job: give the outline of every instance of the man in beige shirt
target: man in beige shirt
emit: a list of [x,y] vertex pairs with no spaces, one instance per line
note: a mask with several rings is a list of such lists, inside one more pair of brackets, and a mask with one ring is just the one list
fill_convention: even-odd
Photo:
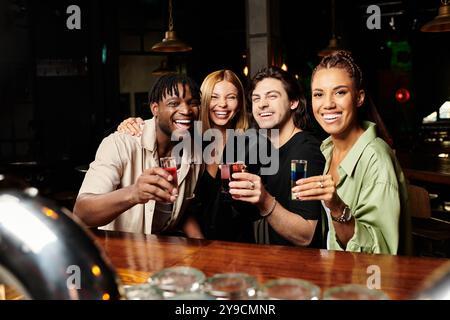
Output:
[[198,117],[200,101],[200,92],[197,85],[189,78],[181,75],[167,75],[159,78],[149,95],[150,108],[155,118],[145,121],[142,135],[138,137],[116,132],[105,138],[99,146],[95,159],[91,164],[82,185],[73,211],[86,225],[107,230],[146,233],[146,234],[168,232],[183,229],[188,237],[198,237],[195,219],[183,219],[182,215],[189,202],[194,196],[194,190],[200,168],[201,161],[194,161],[194,152],[182,152],[181,164],[177,166],[178,186],[173,186],[173,177],[159,166],[159,158],[170,156],[177,142],[177,137],[186,136],[191,137],[194,124]]

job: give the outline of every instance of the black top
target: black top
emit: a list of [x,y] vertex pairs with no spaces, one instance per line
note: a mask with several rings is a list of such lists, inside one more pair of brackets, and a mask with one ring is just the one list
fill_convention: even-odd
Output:
[[[320,142],[309,132],[303,131],[296,134],[286,143],[279,149],[279,170],[277,175],[262,176],[267,191],[276,198],[279,203],[286,209],[300,215],[304,218],[310,220],[318,220],[315,234],[313,240],[309,247],[322,247],[321,214],[322,207],[320,201],[301,201],[291,200],[290,171],[290,161],[294,159],[301,160],[307,160],[307,177],[323,174],[325,160],[320,150]],[[273,230],[269,224],[269,240],[271,244],[288,245],[293,245]]]
[[[196,216],[202,231],[206,239],[245,242],[254,243],[253,221],[260,219],[259,211],[256,206],[247,202],[240,201],[232,199],[228,193],[221,193],[221,177],[220,170],[217,171],[216,177],[212,177],[206,169],[199,179],[195,193],[196,195],[195,200],[189,209]],[[222,163],[229,163],[238,161],[242,161],[246,164],[248,173],[259,174],[261,166],[261,160],[265,165],[273,147],[267,138],[249,130],[245,133],[244,138],[245,144],[239,143],[237,135],[229,138],[223,152]],[[233,152],[227,152],[227,150],[233,150]],[[264,144],[264,148],[259,147]]]
[[196,195],[195,212],[202,231],[206,239],[245,242],[255,243],[252,228],[252,222],[258,213],[257,208],[253,205],[245,202],[233,200],[229,194],[221,192],[220,170],[214,178],[205,170],[199,180]]

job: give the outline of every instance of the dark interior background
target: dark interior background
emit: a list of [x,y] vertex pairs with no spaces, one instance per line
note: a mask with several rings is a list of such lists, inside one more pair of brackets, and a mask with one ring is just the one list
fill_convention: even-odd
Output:
[[[243,70],[247,62],[246,17],[246,5],[244,0],[211,1],[207,0],[174,0],[174,26],[178,36],[193,47],[193,51],[185,54],[162,55],[149,52],[151,45],[161,40],[168,26],[167,0],[126,0],[117,1],[95,0],[0,0],[0,165],[8,172],[16,172],[48,194],[60,199],[72,199],[84,175],[78,169],[92,161],[99,143],[123,119],[131,115],[150,116],[145,104],[146,93],[156,78],[149,73],[164,59],[174,68],[191,76],[200,83],[209,72],[224,68],[233,69],[247,83]],[[411,149],[418,143],[422,118],[438,108],[450,95],[450,33],[422,33],[418,29],[437,14],[439,0],[383,1],[356,0],[352,1],[336,0],[336,34],[345,48],[352,51],[363,67],[370,92],[393,136],[396,149]],[[281,54],[290,71],[297,76],[308,92],[310,76],[313,66],[319,62],[318,51],[327,46],[331,36],[330,1],[296,1],[280,0]],[[381,6],[382,22],[380,30],[369,30],[366,26],[367,15],[366,9],[371,3]],[[81,7],[82,30],[68,30],[66,8],[73,3]],[[400,88],[408,89],[412,96],[407,103],[399,103],[395,98],[395,92]]]

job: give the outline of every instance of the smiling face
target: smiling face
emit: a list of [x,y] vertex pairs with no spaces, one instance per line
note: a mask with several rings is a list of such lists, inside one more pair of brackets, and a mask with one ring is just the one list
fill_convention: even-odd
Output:
[[199,107],[200,103],[199,99],[192,97],[189,86],[184,86],[180,83],[177,83],[179,95],[177,96],[174,91],[171,95],[166,91],[165,95],[163,95],[162,100],[157,103],[152,103],[151,109],[156,119],[157,125],[157,130],[161,132],[170,139],[173,132],[180,136],[193,129],[194,125],[194,121],[198,119]]
[[363,104],[364,100],[364,91],[356,89],[355,83],[346,70],[341,68],[324,68],[318,70],[314,75],[311,86],[312,90],[312,105],[315,118],[324,130],[330,135],[338,138],[347,136],[359,127],[357,116],[357,108]]
[[280,80],[273,78],[264,78],[256,84],[252,94],[252,113],[260,128],[267,129],[278,129],[282,130],[288,123],[293,121],[291,115],[292,111],[297,108],[299,101],[290,101],[287,93]]
[[209,108],[209,116],[212,126],[216,128],[229,128],[231,125],[231,121],[239,110],[238,90],[231,82],[224,80],[215,84],[211,97]]

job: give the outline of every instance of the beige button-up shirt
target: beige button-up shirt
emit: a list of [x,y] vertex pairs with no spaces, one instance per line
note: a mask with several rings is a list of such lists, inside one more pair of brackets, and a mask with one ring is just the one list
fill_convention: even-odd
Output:
[[[95,159],[90,165],[78,194],[88,193],[93,194],[104,194],[134,184],[145,169],[159,166],[159,161],[157,153],[155,119],[145,121],[142,137],[137,137],[116,132],[105,138],[98,148]],[[175,229],[181,217],[184,210],[194,196],[194,191],[200,169],[200,161],[194,161],[194,154],[183,153],[181,166],[177,169],[178,187],[178,197],[174,205],[161,204],[151,200],[144,204],[138,204],[123,213],[114,220],[99,229],[152,234]]]

